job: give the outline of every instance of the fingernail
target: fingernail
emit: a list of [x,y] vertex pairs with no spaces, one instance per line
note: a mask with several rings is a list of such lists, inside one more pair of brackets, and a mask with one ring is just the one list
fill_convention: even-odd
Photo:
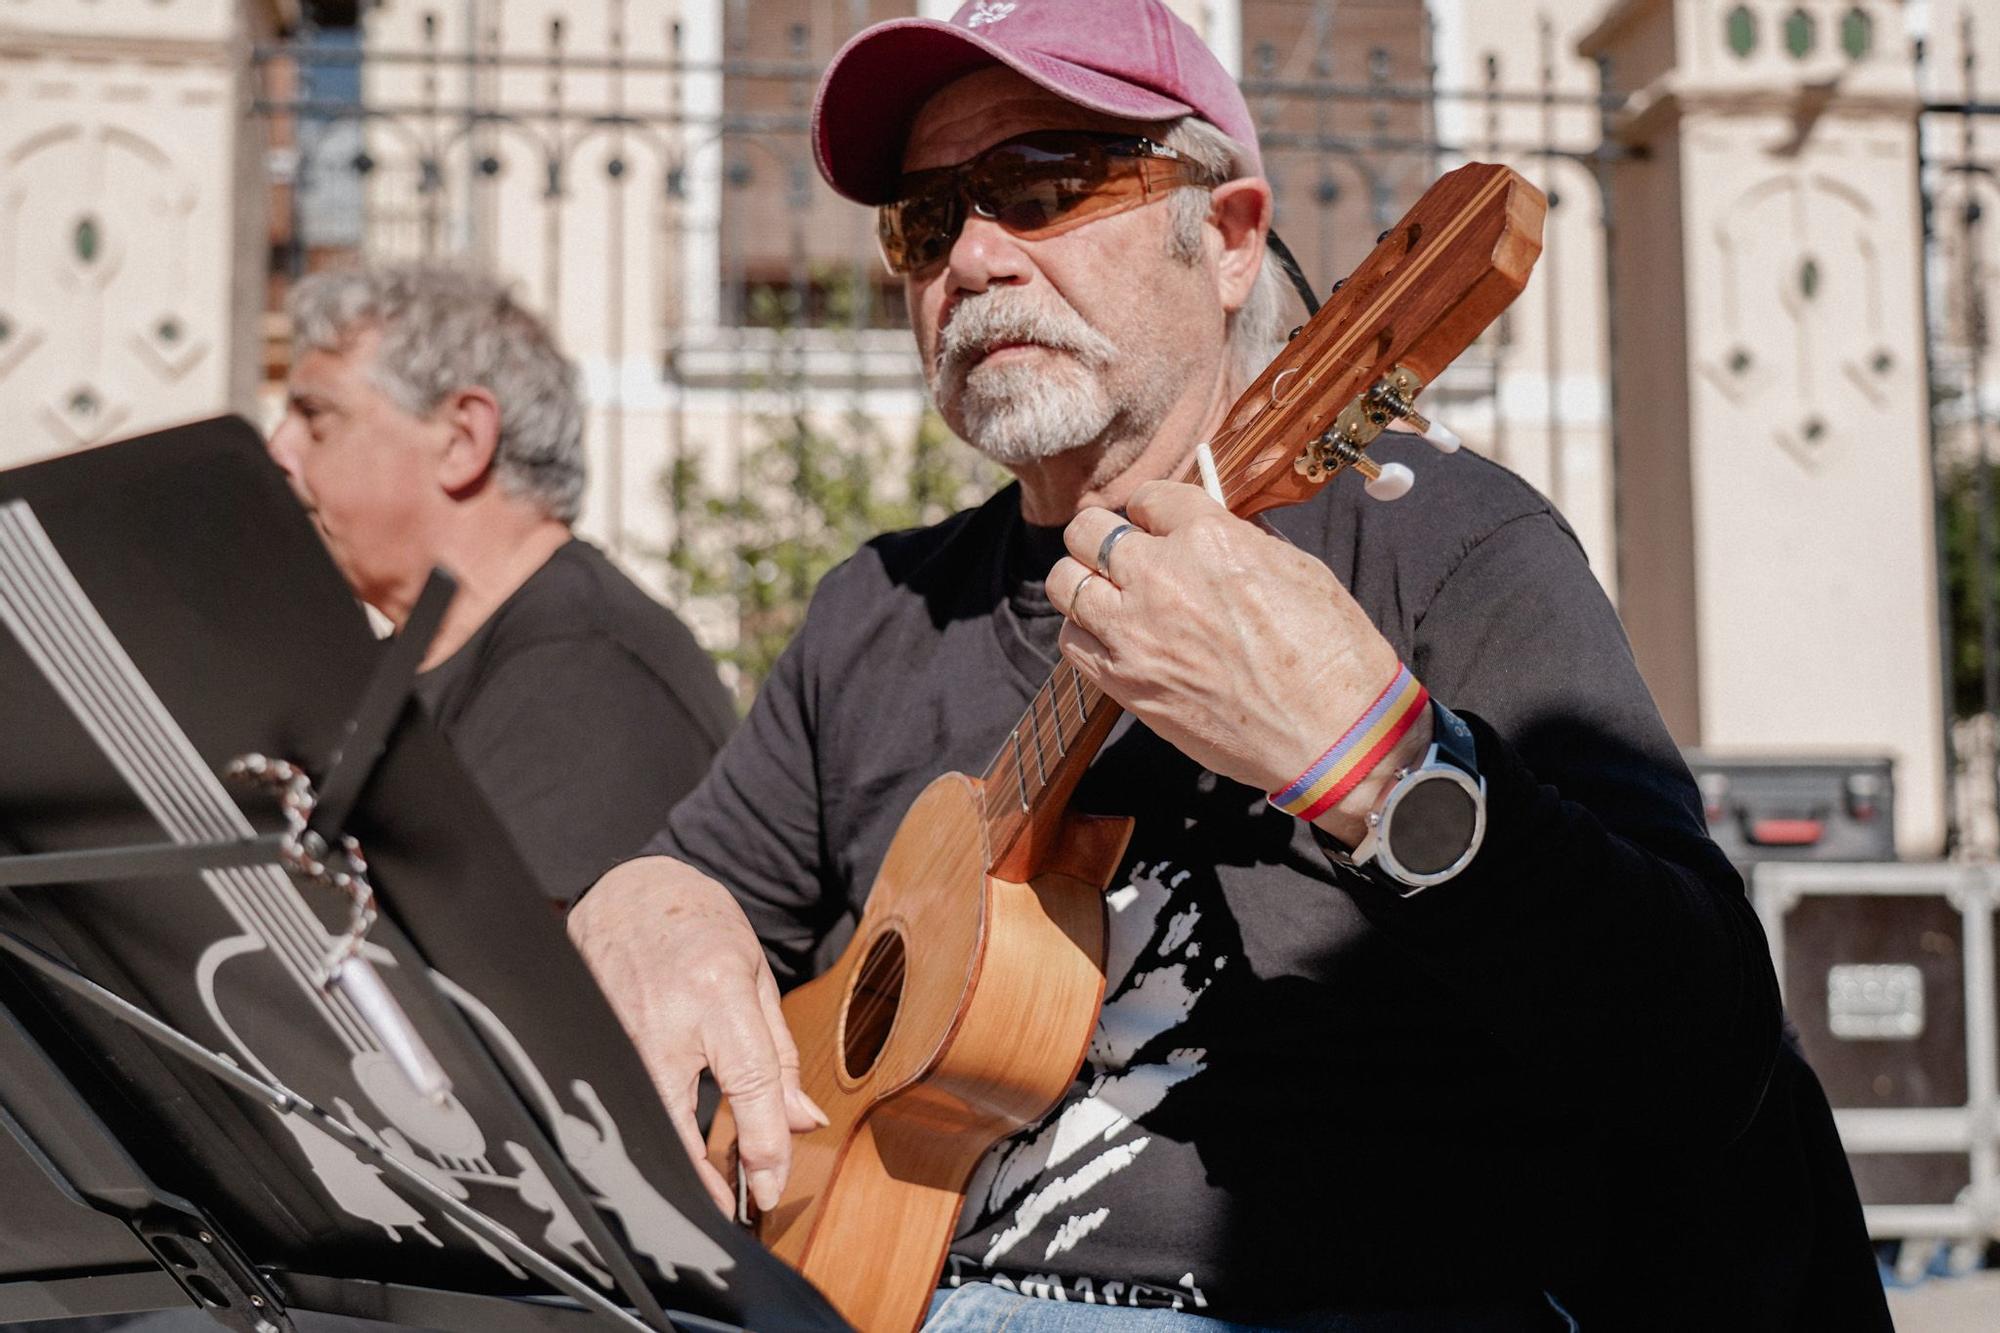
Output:
[[776,1172],[768,1167],[750,1172],[748,1178],[750,1191],[761,1212],[770,1212],[778,1206],[781,1196],[781,1186]]
[[800,1099],[811,1118],[822,1128],[830,1126],[830,1119],[821,1107],[802,1089],[798,1092]]

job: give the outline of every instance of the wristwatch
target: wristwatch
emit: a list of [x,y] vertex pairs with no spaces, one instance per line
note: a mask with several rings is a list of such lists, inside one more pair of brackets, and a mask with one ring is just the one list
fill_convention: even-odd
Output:
[[1420,762],[1399,771],[1373,810],[1366,817],[1367,831],[1361,843],[1344,860],[1354,868],[1371,871],[1405,898],[1454,877],[1468,866],[1482,845],[1486,821],[1486,787],[1478,771],[1475,738],[1465,722],[1432,698],[1433,743]]

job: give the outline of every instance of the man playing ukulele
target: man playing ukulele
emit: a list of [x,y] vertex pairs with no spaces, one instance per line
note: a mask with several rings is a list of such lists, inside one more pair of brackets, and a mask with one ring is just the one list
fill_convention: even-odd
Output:
[[[1544,498],[1472,453],[1439,457],[1384,435],[1375,452],[1418,471],[1413,495],[1374,505],[1350,474],[1264,525],[1241,520],[1176,475],[1281,343],[1281,278],[1264,253],[1272,203],[1243,96],[1195,34],[1156,0],[974,0],[949,22],[894,20],[859,34],[828,67],[813,117],[817,161],[836,192],[876,207],[938,409],[959,436],[1013,471],[1019,485],[932,528],[880,537],[830,575],[747,721],[650,850],[604,877],[571,916],[572,932],[636,1042],[720,1204],[733,1193],[703,1159],[693,1091],[707,1068],[731,1103],[749,1193],[771,1209],[791,1167],[791,1137],[819,1124],[778,999],[841,952],[903,811],[940,772],[982,771],[1060,655],[1128,711],[1076,792],[1076,807],[1137,820],[1125,860],[1110,886],[1106,1002],[1075,1086],[1050,1116],[996,1147],[972,1181],[930,1328],[1207,1328],[1189,1317],[1262,1326],[1375,1329],[1884,1326],[1850,1189],[1814,1203],[1766,1149],[1796,1169],[1795,1119],[1831,1126],[1805,1067],[1781,1049],[1777,985],[1739,878],[1705,836],[1698,799],[1574,537]],[[1727,1284],[1705,1290],[1696,1205],[1756,1238]]]

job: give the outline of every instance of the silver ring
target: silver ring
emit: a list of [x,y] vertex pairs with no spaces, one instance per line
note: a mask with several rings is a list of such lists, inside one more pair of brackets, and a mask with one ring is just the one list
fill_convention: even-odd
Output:
[[1136,529],[1129,523],[1120,523],[1109,532],[1102,541],[1098,549],[1095,562],[1096,570],[1109,580],[1111,577],[1109,562],[1113,549],[1119,541]]
[[1070,616],[1073,617],[1079,603],[1082,590],[1090,581],[1104,576],[1096,571],[1091,571],[1086,573],[1076,586],[1071,595],[1071,605]]

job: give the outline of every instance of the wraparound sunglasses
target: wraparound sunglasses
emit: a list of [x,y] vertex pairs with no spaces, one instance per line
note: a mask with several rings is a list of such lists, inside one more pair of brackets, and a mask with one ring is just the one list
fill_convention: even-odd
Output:
[[1014,236],[1032,240],[1058,234],[1091,220],[1138,207],[1179,186],[1216,184],[1203,168],[1174,150],[1143,137],[1078,131],[1035,131],[996,144],[962,164],[904,174],[899,199],[879,208],[878,237],[888,269],[898,275],[921,271],[945,257],[969,214],[993,219]]

